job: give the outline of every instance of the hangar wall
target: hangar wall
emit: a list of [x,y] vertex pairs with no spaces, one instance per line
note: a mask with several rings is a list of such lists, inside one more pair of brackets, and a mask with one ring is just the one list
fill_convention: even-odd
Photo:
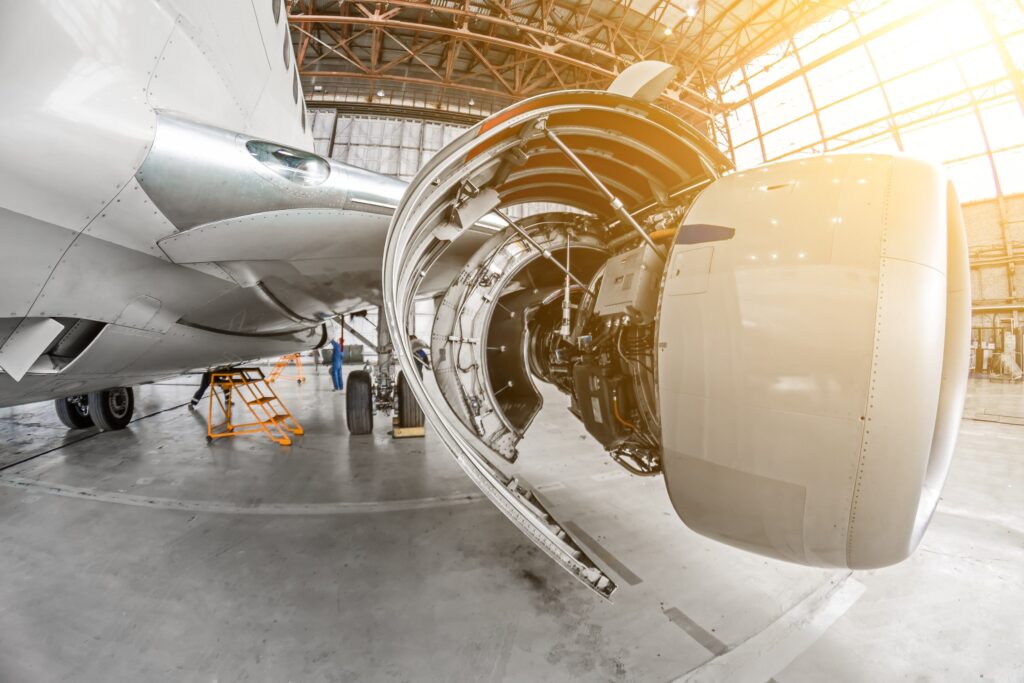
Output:
[[467,129],[469,125],[425,121],[395,117],[379,117],[342,113],[338,114],[332,109],[312,110],[314,145],[317,153],[329,158],[380,173],[408,180],[438,151]]
[[1024,367],[1024,342],[1020,298],[1024,293],[1024,269],[1016,267],[1024,250],[1024,193],[995,199],[966,203],[963,207],[971,255],[972,299],[974,313],[972,323],[972,340],[975,346],[974,365],[976,375],[987,374],[992,356],[999,353],[1012,355],[1018,368]]
[[1015,261],[1004,250],[1004,232],[1012,254],[1024,253],[1024,194],[1003,197],[1001,208],[997,199],[965,203],[963,207],[968,233],[972,264],[972,294],[976,310],[1010,305],[1014,295],[1020,296],[1024,291],[1024,269],[1012,267]]
[[[1004,331],[1020,328],[1020,298],[1024,293],[1024,269],[1015,268],[1016,254],[1024,254],[1024,193],[963,203],[972,263],[972,295],[975,314],[973,324],[975,341],[990,344],[1001,352],[1005,343]],[[310,110],[316,152],[327,157],[408,181],[439,150],[469,127],[470,122],[428,121],[398,116],[375,116],[359,113],[346,113],[327,108]],[[424,301],[417,312],[416,328],[421,337],[428,332],[434,308]],[[359,330],[372,337],[375,317],[372,313],[369,320],[354,323],[367,326]],[[1024,344],[1017,344],[1017,365],[1024,367]]]
[[[429,121],[398,116],[376,116],[361,114],[342,113],[333,109],[310,109],[315,151],[320,155],[365,169],[410,181],[422,166],[437,152],[471,126],[471,122]],[[417,301],[415,328],[418,337],[428,339],[434,315],[433,301]],[[359,332],[371,339],[375,339],[377,315],[374,310],[365,319],[357,318],[350,322]],[[515,218],[537,210],[559,210],[576,211],[572,208],[549,204],[510,207],[507,212]],[[370,348],[363,352],[369,356],[375,355]]]
[[[376,117],[359,114],[336,113],[334,109],[312,109],[314,143],[316,152],[340,161],[406,180],[410,180],[432,155],[468,128],[469,124],[427,121],[398,117]],[[1014,252],[1024,253],[1024,194],[1002,197],[1002,208],[998,199],[967,202],[964,207],[973,266],[973,294],[976,307],[987,307],[1010,304],[1015,294],[1024,293],[1024,271],[1017,270],[1011,277],[1004,245],[1004,230]]]
[[[339,113],[334,109],[310,109],[315,152],[323,156],[362,168],[409,181],[423,165],[439,150],[468,128],[468,124],[424,121],[398,117],[386,117]],[[428,339],[434,315],[433,301],[417,302],[414,327],[417,337]],[[377,311],[370,311],[366,317],[350,319],[350,324],[364,336],[371,340],[376,339]],[[348,333],[346,343],[368,346]],[[364,348],[364,356],[371,357],[376,355],[372,348]]]

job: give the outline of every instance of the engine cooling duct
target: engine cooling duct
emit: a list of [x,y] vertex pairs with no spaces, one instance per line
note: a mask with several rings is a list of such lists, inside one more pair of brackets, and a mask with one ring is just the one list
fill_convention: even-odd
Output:
[[[609,92],[561,92],[535,97],[488,118],[442,149],[413,180],[393,217],[386,244],[383,279],[386,318],[399,362],[430,424],[472,480],[503,513],[552,558],[603,596],[615,586],[521,484],[494,464],[516,458],[516,445],[541,406],[529,375],[545,371],[531,354],[530,321],[559,292],[575,304],[603,285],[600,275],[608,260],[630,249],[652,249],[662,274],[654,279],[658,326],[652,338],[657,380],[654,433],[670,498],[681,519],[694,530],[728,544],[773,557],[809,565],[862,568],[897,563],[914,550],[933,512],[949,465],[966,389],[970,311],[966,243],[956,195],[936,167],[905,158],[847,155],[787,162],[721,177],[729,162],[695,130],[652,104]],[[431,346],[434,379],[421,380],[405,328],[416,299],[430,296],[439,302]],[[440,270],[441,256],[460,240],[478,240],[491,235],[459,271]],[[671,217],[669,246],[654,240],[666,227],[647,220],[660,212]],[[516,204],[529,219],[508,215]]]

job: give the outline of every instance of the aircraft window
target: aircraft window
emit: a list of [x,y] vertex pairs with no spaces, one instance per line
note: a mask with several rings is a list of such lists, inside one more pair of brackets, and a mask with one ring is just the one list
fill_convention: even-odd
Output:
[[301,124],[303,129],[305,130],[306,126],[306,113],[305,108],[304,106],[301,115]]
[[286,32],[285,34],[283,48],[283,58],[286,70],[290,68],[290,58],[292,50],[292,46],[291,42],[290,33]]
[[251,140],[246,143],[246,148],[253,157],[282,177],[290,181],[307,186],[319,185],[327,179],[330,173],[330,166],[325,160],[314,154],[264,141],[256,140]]
[[299,79],[298,74],[296,71],[294,75],[293,86],[293,99],[295,103],[298,103],[299,85]]
[[275,23],[279,23],[281,14],[282,4],[282,0],[273,0],[273,11]]

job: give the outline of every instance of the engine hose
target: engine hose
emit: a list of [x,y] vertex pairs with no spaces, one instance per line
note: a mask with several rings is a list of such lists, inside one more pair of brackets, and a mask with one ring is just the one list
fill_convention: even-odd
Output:
[[617,393],[613,393],[613,412],[616,420],[634,432],[637,431],[634,424],[624,419],[619,413]]
[[625,330],[621,330],[617,338],[615,344],[615,349],[621,358],[628,362],[637,364],[653,375],[655,370],[640,358],[631,356],[626,354],[622,347],[622,342],[625,335]]
[[620,333],[619,342],[620,352],[627,353],[632,356],[640,355],[646,352],[645,343],[646,336],[643,330],[635,328],[623,328]]

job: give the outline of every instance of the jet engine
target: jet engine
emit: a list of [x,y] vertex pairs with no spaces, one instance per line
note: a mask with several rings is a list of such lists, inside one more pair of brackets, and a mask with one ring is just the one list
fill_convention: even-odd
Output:
[[[938,168],[910,158],[873,155],[840,155],[790,161],[739,172],[696,130],[654,104],[613,92],[571,92],[540,95],[488,118],[443,149],[414,179],[392,219],[384,262],[385,309],[401,364],[432,426],[481,490],[543,549],[603,595],[614,587],[522,485],[498,466],[519,457],[517,446],[543,404],[536,382],[548,382],[570,397],[572,412],[615,461],[637,476],[663,476],[675,509],[688,527],[722,542],[775,558],[816,566],[866,568],[898,563],[914,550],[932,515],[948,469],[965,396],[968,356],[969,304],[967,252],[957,196]],[[437,301],[432,343],[433,379],[420,380],[404,329],[415,300],[429,295]],[[433,265],[465,235],[479,240],[481,231],[490,235],[458,272],[439,273]]]

